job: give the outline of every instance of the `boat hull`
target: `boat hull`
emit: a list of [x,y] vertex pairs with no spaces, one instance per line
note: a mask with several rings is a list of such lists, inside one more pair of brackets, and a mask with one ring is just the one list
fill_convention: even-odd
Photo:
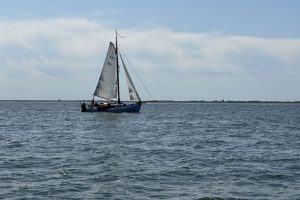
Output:
[[127,112],[139,112],[141,108],[141,104],[139,101],[138,103],[132,104],[118,104],[114,105],[106,104],[101,104],[97,106],[88,105],[86,106],[85,104],[81,104],[81,112],[112,112],[116,113]]

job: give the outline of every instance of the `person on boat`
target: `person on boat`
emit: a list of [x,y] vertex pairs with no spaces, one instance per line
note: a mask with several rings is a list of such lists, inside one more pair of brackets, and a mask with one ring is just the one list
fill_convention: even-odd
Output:
[[91,102],[91,104],[93,107],[95,103],[94,98],[93,98]]
[[83,103],[81,105],[81,110],[82,112],[86,112],[86,105],[87,104]]

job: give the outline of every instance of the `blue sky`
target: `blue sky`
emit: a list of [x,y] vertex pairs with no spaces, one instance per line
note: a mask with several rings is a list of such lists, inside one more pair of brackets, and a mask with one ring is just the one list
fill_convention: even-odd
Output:
[[283,1],[277,0],[251,0],[247,1],[229,0],[208,0],[210,1],[192,0],[185,1],[181,0],[166,0],[162,1],[158,0],[149,1],[131,0],[117,0],[113,1],[89,0],[26,0],[26,1],[12,0],[2,1],[0,11],[2,19],[42,19],[59,17],[78,18],[84,18],[98,21],[122,28],[145,28],[161,26],[170,28],[175,31],[202,32],[221,31],[226,34],[235,35],[246,35],[264,37],[293,37],[297,38],[300,34],[299,20],[300,16],[299,10],[300,6],[300,2],[296,0],[287,0]]
[[[142,78],[155,99],[196,100],[300,100],[298,89],[300,82],[300,37],[300,1],[253,0],[249,1],[186,0],[142,1],[134,0],[122,1],[78,0],[29,0],[25,1],[11,0],[0,0],[0,81],[1,99],[89,99],[96,85],[109,41],[114,39],[114,29],[118,28],[121,34],[127,36],[120,43],[131,63]],[[143,99],[150,98],[136,80]]]

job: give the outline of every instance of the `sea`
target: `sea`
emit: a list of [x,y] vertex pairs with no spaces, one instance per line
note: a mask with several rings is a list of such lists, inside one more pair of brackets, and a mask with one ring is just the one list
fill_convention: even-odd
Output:
[[18,200],[65,199],[145,200],[156,199],[188,200],[259,199],[284,199],[293,200],[300,199],[300,104],[294,103],[181,103],[176,102],[143,104],[140,113],[80,113],[80,102],[74,101],[0,101],[0,199]]

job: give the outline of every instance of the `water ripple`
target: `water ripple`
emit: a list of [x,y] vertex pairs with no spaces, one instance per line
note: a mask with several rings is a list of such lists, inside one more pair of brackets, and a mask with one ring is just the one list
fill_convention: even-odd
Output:
[[2,199],[176,199],[220,200],[225,199],[300,199],[300,153],[300,121],[299,104],[247,104],[179,103],[145,104],[139,114],[124,113],[120,114],[108,113],[80,113],[80,104],[76,102],[11,102],[0,101],[0,195]]

